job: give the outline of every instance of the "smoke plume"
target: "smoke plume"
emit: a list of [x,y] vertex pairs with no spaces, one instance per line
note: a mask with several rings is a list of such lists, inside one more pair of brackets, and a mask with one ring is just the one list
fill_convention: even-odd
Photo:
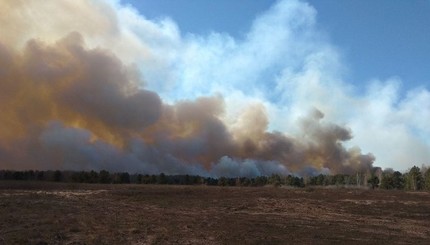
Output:
[[354,171],[370,167],[374,157],[362,154],[357,149],[346,150],[341,143],[352,138],[349,130],[334,124],[320,122],[324,114],[316,110],[301,121],[303,135],[299,138],[288,137],[281,132],[267,132],[268,120],[263,106],[259,104],[253,105],[242,113],[233,127],[229,129],[220,118],[224,112],[224,99],[220,96],[202,97],[192,101],[188,100],[180,101],[172,105],[164,104],[156,93],[140,88],[136,82],[133,69],[122,64],[120,60],[107,50],[99,49],[86,49],[81,36],[77,33],[72,33],[51,45],[35,40],[29,40],[21,53],[1,44],[2,73],[0,86],[1,104],[1,161],[4,168],[82,169],[102,169],[174,173],[189,173],[223,175],[229,176],[238,175],[254,176],[263,174],[297,172],[310,165],[316,169],[328,168],[334,172]]
[[[107,41],[93,45],[98,36],[102,39],[110,40],[115,33],[124,38],[119,27],[97,11],[91,10],[85,2],[79,1],[71,6],[100,15],[89,15],[94,23],[82,29],[83,24],[74,23],[72,28],[77,28],[61,36],[64,29],[71,29],[62,22],[43,27],[39,23],[32,25],[19,16],[14,8],[22,9],[25,2],[2,2],[0,8],[11,10],[10,19],[22,33],[11,27],[5,28],[0,40],[0,168],[21,169],[102,170],[176,174],[197,174],[209,176],[248,176],[269,175],[273,173],[290,174],[305,174],[322,172],[341,173],[351,173],[371,168],[374,158],[372,154],[362,154],[358,147],[346,148],[343,144],[352,138],[351,130],[346,127],[325,121],[323,112],[313,109],[297,121],[299,132],[294,134],[269,130],[270,122],[266,105],[258,101],[247,104],[233,118],[233,123],[227,122],[226,101],[223,94],[216,94],[189,99],[178,99],[173,102],[146,88],[145,69],[137,69],[135,64],[128,63],[128,55],[121,57],[116,54],[122,47],[114,45],[115,51],[108,49]],[[42,9],[49,8],[50,4],[41,1],[41,6],[31,6]],[[0,27],[6,26],[5,17],[0,17]],[[103,3],[97,3],[98,8],[107,8]],[[62,0],[60,8],[68,2]],[[129,42],[132,48],[139,45]],[[158,33],[151,33],[157,38]],[[87,36],[91,44],[87,44]]]

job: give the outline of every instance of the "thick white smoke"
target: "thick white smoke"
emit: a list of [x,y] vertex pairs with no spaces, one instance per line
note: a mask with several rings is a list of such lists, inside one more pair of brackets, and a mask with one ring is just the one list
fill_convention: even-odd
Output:
[[[220,172],[238,165],[244,170],[230,170],[236,173],[265,173],[259,164],[281,171],[299,171],[314,163],[320,171],[325,171],[330,164],[342,167],[361,165],[355,161],[365,155],[352,146],[358,145],[366,152],[372,152],[377,158],[377,165],[403,170],[412,165],[429,162],[430,152],[430,131],[427,126],[430,116],[430,92],[425,88],[417,88],[402,95],[399,89],[401,80],[370,81],[366,92],[359,95],[353,85],[344,80],[342,53],[333,46],[317,28],[317,13],[313,7],[302,1],[290,0],[280,1],[256,18],[243,39],[236,39],[224,33],[211,33],[207,35],[183,34],[175,21],[167,18],[155,20],[147,19],[130,6],[125,6],[117,1],[0,1],[1,50],[0,71],[3,92],[1,102],[12,102],[9,96],[18,90],[8,80],[23,72],[15,71],[27,66],[23,80],[31,76],[33,80],[68,80],[55,88],[59,93],[48,100],[41,96],[33,95],[42,102],[31,106],[40,113],[36,116],[29,112],[29,104],[21,103],[23,116],[16,110],[15,120],[46,121],[50,123],[32,131],[43,144],[53,144],[55,135],[62,136],[69,143],[57,142],[56,147],[81,142],[92,150],[75,146],[66,146],[80,156],[71,155],[83,168],[116,165],[112,162],[127,162],[129,168],[144,171],[201,172],[213,165]],[[313,107],[324,113],[324,118],[312,121],[321,131],[334,133],[335,138],[316,133],[310,139],[303,127],[303,120]],[[278,145],[272,142],[284,142],[283,147],[291,146],[295,151],[272,161],[262,150],[265,146],[261,142],[274,147]],[[208,103],[194,100],[201,96],[214,96],[222,97],[221,112],[214,108],[209,115],[199,114]],[[0,149],[0,156],[5,167],[15,167],[8,160],[10,155],[19,155],[5,142]],[[14,126],[14,130],[0,130],[4,140],[25,133],[26,125]],[[262,106],[265,116],[257,117],[256,125],[246,123],[246,118],[253,118],[252,114],[242,115],[249,107],[261,112]],[[322,154],[331,149],[341,150],[341,166],[333,158],[323,159]],[[279,159],[290,162],[296,158],[301,160],[283,170],[277,167]],[[302,160],[310,151],[318,156],[312,163]],[[246,156],[247,149],[254,149],[254,161]],[[70,75],[76,70],[88,75],[77,78]],[[5,128],[10,128],[13,123],[4,119],[0,121]],[[101,71],[111,75],[89,72],[98,67],[104,67]],[[195,114],[200,115],[189,121],[180,118]],[[45,93],[46,89],[39,87],[33,94]],[[314,149],[313,143],[331,146]],[[181,126],[175,127],[167,124],[171,119]],[[21,95],[32,96],[27,90],[19,90]],[[158,127],[153,124],[166,126],[168,134]],[[71,131],[76,132],[76,138],[66,137]],[[348,137],[336,134],[348,130]],[[23,86],[33,88],[34,84],[25,82]],[[337,145],[348,139],[347,147]],[[147,127],[151,127],[151,132],[139,132]],[[20,146],[25,140],[21,139],[13,144]],[[40,142],[24,142],[29,147]],[[366,166],[373,161],[369,158],[364,160]],[[228,147],[219,146],[216,141],[225,143]],[[93,155],[93,151],[110,153]],[[102,87],[104,92],[92,92]],[[94,162],[94,166],[88,166],[85,162]],[[49,106],[57,109],[41,110]],[[200,162],[209,162],[203,168]],[[222,132],[215,136],[209,132]],[[295,166],[304,164],[303,168]]]

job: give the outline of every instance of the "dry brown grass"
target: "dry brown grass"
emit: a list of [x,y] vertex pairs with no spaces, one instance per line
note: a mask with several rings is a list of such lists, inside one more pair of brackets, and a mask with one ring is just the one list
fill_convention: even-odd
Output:
[[114,185],[103,185],[27,182],[0,182],[0,244],[254,244],[289,244],[293,243],[306,244],[362,243],[371,244],[428,244],[430,237],[430,194],[425,192],[377,191],[358,189],[291,189],[264,187],[258,188],[186,186]]

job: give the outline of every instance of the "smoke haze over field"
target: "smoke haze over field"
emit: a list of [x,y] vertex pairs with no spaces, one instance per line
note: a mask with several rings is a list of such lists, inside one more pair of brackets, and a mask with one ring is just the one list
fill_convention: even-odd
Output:
[[[315,28],[315,11],[308,4],[298,1],[281,1],[256,19],[244,40],[236,40],[226,34],[212,33],[207,36],[183,35],[171,19],[147,20],[131,7],[115,1],[0,1],[0,26],[2,30],[0,43],[0,169],[27,169],[102,170],[176,174],[195,174],[211,176],[254,176],[276,174],[352,173],[369,169],[375,160],[373,154],[361,151],[355,144],[373,141],[372,135],[386,141],[395,136],[414,144],[417,160],[426,159],[429,152],[428,132],[421,118],[409,113],[410,108],[422,110],[424,118],[429,119],[430,115],[425,109],[417,108],[418,104],[430,105],[430,93],[424,89],[410,92],[408,96],[396,103],[396,82],[374,82],[364,97],[353,96],[352,88],[340,80],[341,68],[337,50],[329,44]],[[410,118],[410,124],[402,124],[405,117]],[[418,137],[413,132],[426,132]],[[387,125],[385,118],[393,118]],[[354,143],[353,133],[359,139]],[[375,91],[381,91],[376,99]]]

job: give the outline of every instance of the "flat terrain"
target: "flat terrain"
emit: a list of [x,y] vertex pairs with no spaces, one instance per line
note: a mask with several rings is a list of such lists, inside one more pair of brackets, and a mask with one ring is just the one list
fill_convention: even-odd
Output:
[[253,188],[237,187],[177,186],[72,184],[63,183],[25,182],[0,182],[0,244],[254,244],[355,244],[430,244],[430,194],[426,192],[411,192],[337,188],[333,189],[292,189],[268,187]]

